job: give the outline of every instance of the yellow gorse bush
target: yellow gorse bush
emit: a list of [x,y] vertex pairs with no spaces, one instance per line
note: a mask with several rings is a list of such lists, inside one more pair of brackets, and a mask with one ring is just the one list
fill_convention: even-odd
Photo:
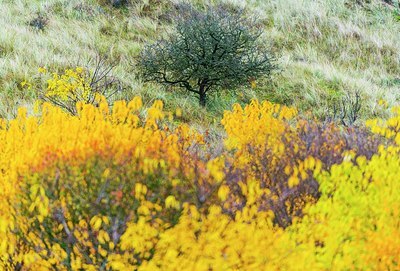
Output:
[[[162,175],[165,183],[169,178],[194,179],[193,163],[182,160],[194,143],[202,145],[202,137],[183,125],[172,132],[159,127],[165,115],[160,100],[147,110],[145,118],[140,113],[142,102],[137,96],[130,102],[116,102],[111,110],[103,98],[98,107],[81,103],[77,104],[78,116],[71,116],[55,106],[46,103],[41,107],[41,117],[28,117],[24,109],[20,110],[17,118],[8,122],[2,121],[0,133],[2,174],[1,179],[3,203],[1,210],[1,258],[4,269],[22,264],[27,269],[47,270],[68,261],[67,269],[72,267],[97,270],[97,267],[108,261],[109,249],[118,249],[118,257],[123,257],[121,250],[126,251],[125,259],[133,253],[139,257],[147,257],[154,245],[154,239],[164,227],[170,224],[152,217],[166,208],[180,209],[180,204],[173,196],[161,198],[154,202],[146,200],[146,195],[154,199],[137,174],[142,174],[156,186],[164,185],[152,175]],[[131,172],[132,181],[126,185],[124,176],[119,175],[118,171],[124,169]],[[124,241],[124,235],[129,240],[135,234],[143,238],[136,246]],[[201,183],[217,183],[209,172],[203,176]],[[112,206],[109,216],[100,216],[102,206]],[[68,250],[59,246],[63,243],[56,241],[64,238],[71,244]],[[138,259],[129,259],[124,266],[137,265]],[[99,207],[89,206],[91,197],[95,197],[94,202]],[[149,239],[144,236],[142,231],[148,229]],[[44,236],[43,231],[51,231],[55,233]],[[92,207],[94,214],[84,213]],[[124,213],[128,206],[135,210]],[[182,184],[193,188],[196,184]],[[110,259],[115,259],[116,255],[110,255]],[[81,198],[87,195],[89,199]],[[202,170],[206,170],[205,163]]]
[[[233,106],[232,112],[226,110],[222,123],[228,135],[225,143],[228,148],[242,148],[250,143],[256,146],[261,146],[265,144],[265,139],[267,135],[278,137],[284,132],[285,125],[281,125],[287,120],[293,119],[297,115],[297,111],[293,108],[282,106],[265,101],[260,104],[257,100],[253,100],[251,103],[243,108],[237,104]],[[282,152],[283,147],[284,146],[276,146],[278,150],[280,147]]]
[[[78,100],[88,100],[91,90],[89,79],[89,75],[85,68],[81,67],[78,67],[74,69],[66,69],[63,74],[53,73],[50,79],[47,80],[47,90],[45,95],[49,97],[54,97],[58,98],[62,101],[67,101],[70,99],[75,101]],[[39,73],[46,74],[47,70],[44,68],[39,68]]]
[[365,143],[373,141],[371,136],[360,132],[348,134],[333,125],[325,126],[299,118],[295,109],[264,102],[253,101],[243,108],[236,104],[232,111],[225,112],[222,122],[227,134],[222,152],[213,153],[209,142],[185,124],[171,130],[161,100],[144,109],[141,99],[137,97],[129,102],[119,101],[110,106],[103,97],[98,97],[98,106],[79,102],[76,106],[77,115],[73,116],[46,102],[40,107],[38,116],[28,116],[22,108],[14,120],[0,121],[0,270],[265,270],[398,270],[400,250],[399,191],[400,146],[396,142],[400,117],[397,110],[394,117],[386,121],[374,120],[368,123],[372,131],[389,138],[379,148]]

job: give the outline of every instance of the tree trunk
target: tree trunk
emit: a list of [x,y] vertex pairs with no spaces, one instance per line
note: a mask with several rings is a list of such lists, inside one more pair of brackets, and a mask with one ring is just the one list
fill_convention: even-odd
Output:
[[202,92],[200,92],[199,101],[200,106],[205,107],[206,105],[206,93]]
[[200,106],[205,107],[206,105],[206,85],[204,81],[204,79],[199,86],[199,102]]

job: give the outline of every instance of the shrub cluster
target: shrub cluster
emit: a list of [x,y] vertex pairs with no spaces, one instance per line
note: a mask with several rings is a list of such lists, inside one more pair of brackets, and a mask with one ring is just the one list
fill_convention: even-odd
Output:
[[[14,119],[0,121],[0,270],[200,270],[400,270],[400,173],[400,109],[396,107],[388,120],[370,119],[363,128],[353,126],[361,109],[359,94],[346,100],[335,110],[333,119],[340,119],[342,126],[300,116],[295,108],[254,100],[244,106],[236,104],[220,119],[225,138],[209,142],[203,134],[187,125],[172,123],[173,114],[165,111],[160,100],[145,108],[140,97],[109,103],[109,99],[121,87],[100,58],[94,71],[79,67],[51,74],[44,68],[38,69],[47,85],[33,117],[22,107]],[[255,85],[255,78],[269,75],[275,67],[272,54],[261,46],[262,31],[255,21],[246,20],[240,13],[218,8],[201,12],[187,5],[178,19],[175,34],[146,47],[141,54],[140,65],[141,75],[147,80],[184,88],[198,95],[201,107],[206,105],[207,97],[213,90],[238,87],[246,80]],[[45,17],[39,16],[28,24],[43,31],[48,21]],[[115,7],[126,6],[130,1],[105,1]],[[28,89],[33,85],[24,81],[21,86]]]
[[[400,109],[388,121],[372,120],[366,123],[377,136],[358,128],[343,128],[300,117],[295,109],[266,102],[253,101],[245,107],[235,105],[232,111],[227,111],[221,122],[227,134],[223,142],[207,142],[203,135],[185,125],[172,128],[160,100],[148,108],[143,108],[141,99],[137,97],[128,103],[121,101],[110,107],[103,96],[97,96],[97,106],[78,101],[75,115],[71,115],[56,106],[46,103],[39,108],[38,116],[28,116],[22,108],[15,119],[0,123],[0,268],[7,270],[285,270],[315,269],[396,270],[399,262],[399,189],[397,169],[400,165],[399,129]],[[221,144],[224,148],[215,154],[213,144]]]

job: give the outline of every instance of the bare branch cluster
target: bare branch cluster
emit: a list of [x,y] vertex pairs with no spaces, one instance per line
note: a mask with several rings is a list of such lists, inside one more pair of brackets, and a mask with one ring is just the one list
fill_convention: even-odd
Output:
[[343,98],[341,100],[339,103],[333,105],[333,115],[331,119],[332,120],[339,120],[341,124],[347,127],[353,126],[356,121],[359,117],[360,115],[360,111],[362,106],[361,101],[361,97],[359,92],[356,92],[354,95],[348,94]]

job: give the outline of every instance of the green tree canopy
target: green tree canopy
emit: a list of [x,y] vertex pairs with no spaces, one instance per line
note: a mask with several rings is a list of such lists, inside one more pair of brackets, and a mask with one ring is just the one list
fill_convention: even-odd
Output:
[[258,25],[256,21],[247,19],[243,16],[243,12],[230,12],[220,7],[210,7],[204,13],[189,6],[184,12],[177,17],[176,31],[166,39],[162,39],[144,48],[139,59],[140,72],[145,80],[180,87],[197,94],[201,105],[206,106],[207,94],[211,91],[226,88],[235,88],[244,82],[263,76],[268,76],[274,67],[273,58],[268,50],[264,49],[261,43],[262,28]]

